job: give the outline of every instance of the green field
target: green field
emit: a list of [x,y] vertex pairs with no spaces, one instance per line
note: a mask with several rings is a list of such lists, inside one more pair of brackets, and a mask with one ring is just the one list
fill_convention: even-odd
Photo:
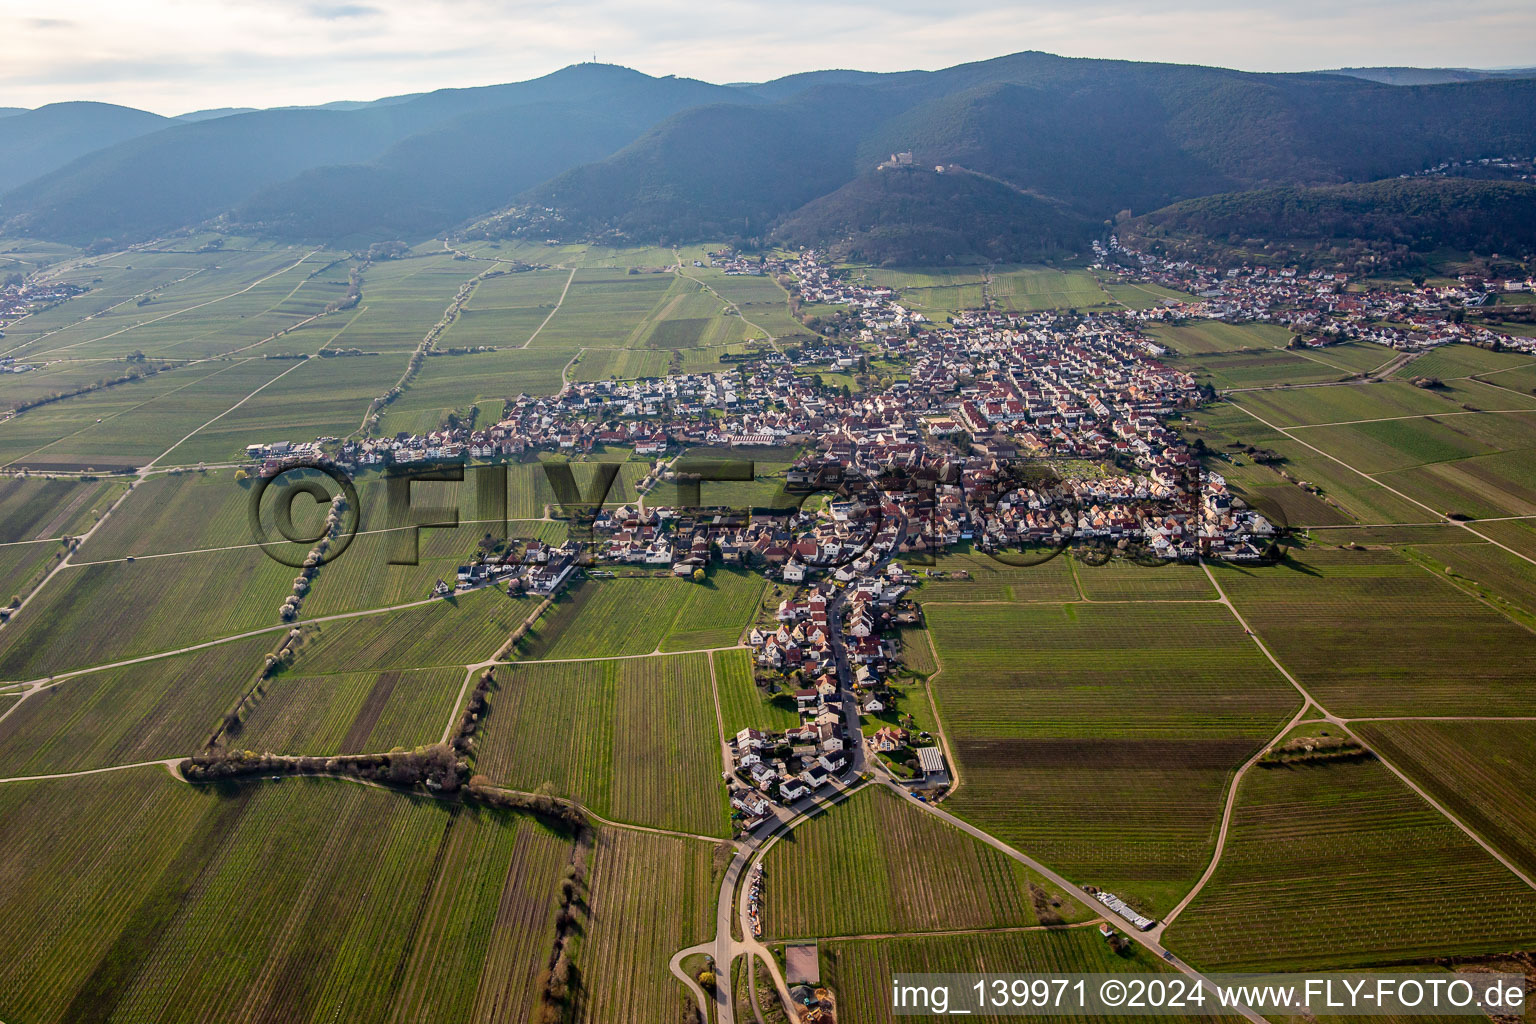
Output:
[[1438,377],[1442,379],[1472,376],[1494,375],[1491,379],[1497,382],[1502,371],[1534,365],[1530,355],[1514,352],[1498,352],[1470,345],[1453,344],[1436,348],[1414,359],[1393,373],[1395,377],[1409,379],[1419,376]]
[[1144,309],[1162,305],[1168,302],[1190,302],[1197,301],[1195,296],[1162,286],[1150,283],[1104,283],[1103,288],[1116,301],[1133,310]]
[[0,634],[0,679],[26,679],[103,664],[259,629],[280,626],[279,606],[291,590],[294,570],[251,548],[128,562],[118,561],[66,567]]
[[37,585],[66,550],[60,543],[51,541],[15,543],[0,546],[0,600],[8,601],[13,597],[23,597]]
[[1144,565],[1121,558],[1115,558],[1101,565],[1092,565],[1073,558],[1070,564],[1085,599],[1092,601],[1214,600],[1217,595],[1200,566],[1183,563],[1152,564]]
[[1528,362],[1506,369],[1479,374],[1479,379],[1491,385],[1509,390],[1523,395],[1536,394],[1536,362]]
[[[1202,409],[1181,424],[1181,432],[1189,439],[1202,441],[1209,450],[1224,453],[1221,459],[1206,458],[1207,467],[1227,479],[1229,485],[1263,509],[1282,511],[1286,525],[1334,525],[1356,521],[1368,523],[1420,523],[1433,518],[1431,512],[1323,453],[1266,426],[1234,405],[1222,404]],[[1273,466],[1257,464],[1242,451],[1249,446],[1272,451],[1283,460]],[[1352,388],[1331,387],[1311,390],[1344,391]]]
[[982,308],[986,305],[985,272],[981,267],[925,268],[858,268],[853,273],[853,277],[865,279],[870,285],[897,288],[901,304],[935,319],[942,319],[961,310]]
[[1331,712],[1349,717],[1379,715],[1536,714],[1536,697],[1527,684],[1536,649],[1536,636],[1434,574],[1391,552],[1376,549],[1357,551],[1317,548],[1293,553],[1290,562],[1273,569],[1252,571],[1224,565],[1214,570],[1232,601],[1276,655]]
[[1210,883],[1167,931],[1165,942],[1177,953],[1209,970],[1341,968],[1440,956],[1499,952],[1536,942],[1536,894],[1376,762],[1354,762],[1310,767],[1257,769],[1243,778],[1225,853]]
[[1081,309],[1109,305],[1112,301],[1089,272],[1082,270],[1061,270],[1039,267],[999,267],[993,271],[989,291],[1001,308],[1008,310],[1029,311],[1048,309]]
[[26,321],[6,337],[7,348],[19,342],[26,359],[119,356],[139,350],[151,357],[179,359],[201,358],[255,345],[322,311],[326,304],[342,297],[347,271],[335,254],[288,249],[247,249],[238,251],[177,254],[174,260],[158,261],[151,255],[123,254],[107,262],[61,274],[60,279],[92,287],[96,302],[79,305],[71,301]]
[[28,411],[0,424],[0,466],[22,466],[37,470],[106,470],[143,465],[166,452],[181,439],[293,364],[250,358],[199,363]]
[[1288,329],[1269,324],[1235,324],[1218,321],[1199,321],[1181,325],[1158,325],[1149,331],[1157,342],[1171,348],[1170,366],[1194,374],[1218,389],[1240,389],[1341,380],[1386,361],[1388,353],[1378,346],[1338,346],[1319,351],[1288,349],[1292,335]]
[[929,630],[943,668],[929,686],[958,765],[960,782],[949,802],[952,811],[1038,857],[1076,882],[1097,884],[1164,910],[1193,882],[1210,858],[1229,776],[1299,705],[1299,697],[1265,660],[1226,609],[1213,603],[1135,603],[1120,604],[925,605]]
[[1457,410],[1434,415],[1295,429],[1299,438],[1436,510],[1480,516],[1532,515],[1536,510],[1536,473],[1530,469],[1530,453],[1536,449],[1536,415],[1530,412],[1478,413]]
[[[324,308],[344,297],[351,263],[332,254],[250,248],[215,252],[121,256],[67,273],[94,289],[85,296],[22,322],[7,340],[19,343],[7,351],[29,360],[49,360],[38,370],[6,382],[0,402],[64,394],[131,371],[164,367],[163,372],[31,409],[0,425],[0,463],[75,469],[137,466],[159,457],[174,465],[228,459],[275,426],[302,431],[294,440],[354,429],[369,399],[383,391],[403,370],[403,356],[371,381],[358,365],[382,359],[292,361],[263,356],[297,353],[313,355],[332,345],[378,351],[389,348],[388,332],[357,325],[389,304],[381,293],[376,306],[326,314]],[[321,366],[351,362],[344,379],[330,378]],[[416,341],[443,310],[444,297],[415,335]]]
[[[1317,358],[1282,349],[1246,350],[1213,352],[1171,361],[1171,365],[1194,376],[1220,390],[1257,388],[1280,384],[1302,384],[1341,380],[1354,372]],[[1188,328],[1168,328],[1169,332]]]
[[1390,381],[1277,391],[1247,392],[1235,396],[1232,400],[1276,426],[1287,427],[1356,422],[1362,420],[1466,412],[1465,404],[1484,411],[1536,409],[1536,397],[1525,397],[1471,380],[1449,380],[1441,388],[1423,389],[1403,381]]
[[[135,482],[130,493],[80,549],[74,562],[91,562],[257,544],[258,540],[250,525],[249,512],[256,481],[236,481],[234,469],[160,473]],[[277,529],[271,512],[299,480],[307,477],[336,490],[334,483],[319,473],[290,473],[280,478],[261,497],[261,519],[268,538],[285,557],[303,559],[310,545],[287,543]],[[315,500],[305,497],[288,505],[295,530],[308,537],[317,534],[323,522],[323,509]]]
[[1082,269],[1061,270],[1045,266],[1011,266],[985,267],[854,268],[853,277],[899,290],[900,303],[937,319],[959,311],[986,307],[988,298],[1003,310],[1025,312],[1052,309],[1086,309],[1111,305],[1114,299],[1102,289],[1091,273]]
[[1536,518],[1501,522],[1483,521],[1477,523],[1474,527],[1477,533],[1516,551],[1530,558],[1536,558]]
[[935,658],[931,639],[926,629],[918,627],[902,627],[899,632],[901,661],[904,668],[924,676],[932,675],[939,667]]
[[32,1021],[270,1019],[295,1021],[519,1018],[530,1008],[537,965],[551,947],[557,878],[569,858],[570,844],[527,819],[455,807],[340,782],[299,779],[228,791],[188,788],[157,768],[112,774],[77,790],[59,782],[0,786],[0,820],[8,837],[8,884],[0,894],[6,920],[0,964],[0,994],[12,1019]]
[[[1059,555],[1036,564],[1018,564],[1001,561],[1012,556],[1005,553],[996,558],[964,549],[952,549],[938,557],[910,559],[908,565],[916,572],[926,572],[929,577],[921,583],[916,596],[925,603],[1029,602],[1074,600],[1080,597],[1068,558]],[[943,574],[941,578],[931,578],[934,572]],[[1020,561],[1030,561],[1029,556],[1023,556]]]
[[488,718],[479,733],[474,769],[498,785],[529,792],[549,783],[557,794],[574,798],[609,819],[700,834],[728,836],[725,792],[720,783],[720,740],[704,655],[678,655],[552,664],[525,662],[501,669]]
[[1536,762],[1528,755],[1536,738],[1536,723],[1525,721],[1380,721],[1352,725],[1388,761],[1428,791],[1462,821],[1527,873],[1536,874]]
[[1271,324],[1236,324],[1219,321],[1199,321],[1181,325],[1163,324],[1150,329],[1153,337],[1173,350],[1172,366],[1192,373],[1220,389],[1247,389],[1343,381],[1372,371],[1391,360],[1393,352],[1380,345],[1363,342],[1349,342],[1320,348],[1290,348],[1291,330]]
[[484,660],[494,653],[528,614],[527,602],[510,600],[503,593],[490,589],[446,599],[428,601],[384,614],[366,614],[305,626],[305,640],[295,669],[302,674],[313,664],[318,670],[377,671],[470,664]]
[[1463,545],[1475,539],[1463,529],[1452,524],[1441,524],[1390,526],[1345,526],[1313,529],[1309,531],[1309,544],[1318,547],[1346,546],[1353,543],[1368,546],[1389,546],[1412,545],[1419,547],[1448,544]]
[[1536,516],[1536,470],[1530,448],[1467,459],[1458,462],[1433,464],[1381,475],[1381,480],[1433,509],[1447,514],[1479,517]]
[[593,856],[590,904],[583,941],[575,957],[585,987],[579,1019],[597,1024],[676,1024],[685,1005],[697,1005],[667,968],[669,959],[677,950],[713,937],[718,876],[730,854],[727,846],[616,829],[601,829]]
[[409,749],[440,741],[454,711],[454,705],[467,673],[462,667],[455,666],[421,670],[307,675],[284,672],[265,684],[263,691],[239,731],[226,740],[232,748],[311,756],[385,752],[397,747]]
[[[856,794],[785,835],[763,859],[765,900],[763,916],[765,935],[783,938],[806,938],[1034,925],[1039,923],[1029,889],[1042,881],[1020,863],[911,805],[909,799],[877,786]],[[1081,920],[1085,912],[1079,903],[1051,889],[1049,894],[1060,906],[1051,910],[1064,921]]]
[[1151,330],[1152,336],[1160,342],[1170,346],[1178,356],[1191,359],[1214,354],[1228,354],[1260,349],[1283,350],[1292,336],[1288,329],[1276,325],[1256,324],[1235,324],[1214,320],[1204,320],[1182,325],[1159,325]]
[[292,362],[267,364],[293,370],[277,380],[176,448],[163,464],[178,465],[235,461],[243,458],[246,445],[284,441],[309,441],[321,436],[345,437],[358,431],[370,401],[393,386],[405,368],[405,354],[310,359],[295,366]]
[[403,431],[422,435],[442,428],[451,412],[467,418],[472,408],[478,408],[484,418],[492,422],[498,417],[505,401],[520,394],[553,394],[561,388],[561,372],[571,357],[565,352],[535,349],[527,350],[513,348],[489,352],[441,355],[426,359],[421,371],[410,383],[400,398],[388,407],[377,430],[386,436]]
[[1458,411],[1433,416],[1372,421],[1343,426],[1296,428],[1298,436],[1368,474],[1381,474],[1428,464],[1446,463],[1506,451],[1521,451],[1536,448],[1536,413],[1472,413]]
[[782,731],[799,725],[799,717],[791,697],[782,694],[775,698],[770,698],[754,684],[751,651],[743,649],[713,652],[710,656],[713,662],[725,732],[729,738],[744,728],[754,728],[765,731]]
[[734,646],[757,613],[765,582],[757,574],[716,568],[704,583],[670,578],[627,578],[592,580],[565,594],[528,635],[526,650],[529,657],[543,659],[602,657],[649,654],[654,651],[685,651]]
[[790,312],[787,293],[772,278],[725,274],[714,270],[685,267],[683,273],[700,281],[727,301],[735,304],[745,322],[765,330],[783,343],[791,344],[809,337],[810,333]]
[[85,770],[190,755],[198,750],[257,677],[267,653],[274,649],[281,634],[271,633],[172,657],[74,677],[29,696],[24,703],[0,723],[0,766],[9,775],[35,775]]
[[94,524],[97,514],[106,510],[122,488],[118,483],[64,478],[0,478],[0,545],[37,540],[48,540],[81,533]]
[[1536,615],[1536,565],[1492,544],[1479,542],[1465,543],[1476,538],[1466,532],[1448,527],[1455,535],[1446,535],[1443,542],[1430,547],[1410,549],[1407,554],[1438,572],[1442,572],[1461,588],[1518,616],[1523,613],[1528,624]]

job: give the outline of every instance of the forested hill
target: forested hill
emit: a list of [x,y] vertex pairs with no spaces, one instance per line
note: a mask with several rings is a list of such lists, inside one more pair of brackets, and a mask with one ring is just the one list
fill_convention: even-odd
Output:
[[32,110],[0,111],[0,194],[37,176],[51,172],[92,151],[159,130],[173,123],[170,119],[144,111],[105,103],[68,102],[52,104]]
[[[418,204],[436,213],[407,226],[422,233],[444,229],[478,210],[440,206],[442,191],[467,184],[481,210],[505,201],[523,188],[568,166],[612,151],[669,114],[723,97],[740,98],[739,90],[673,77],[659,78],[605,65],[578,65],[529,82],[470,89],[451,89],[346,109],[299,108],[263,110],[191,122],[169,122],[169,127],[97,150],[0,196],[1,232],[81,243],[105,237],[125,243],[217,218],[231,218],[231,228],[252,228],[275,236],[326,239],[357,233],[394,238],[403,225],[390,222],[392,204]],[[549,133],[568,132],[551,162]],[[485,180],[500,181],[488,191],[478,190]]]
[[1274,261],[1310,263],[1337,260],[1351,252],[1372,254],[1394,267],[1440,250],[1512,255],[1536,251],[1536,184],[1422,176],[1358,184],[1312,187],[1281,187],[1210,196],[1180,202],[1120,224],[1121,234],[1153,248],[1194,257],[1221,256],[1224,251],[1267,252]]
[[929,167],[889,168],[867,174],[789,214],[772,233],[775,243],[829,249],[836,258],[881,264],[965,262],[1029,262],[1083,251],[1100,226],[1056,203],[1033,196],[994,179],[952,166],[941,172]]
[[[865,185],[833,198],[893,153],[912,152],[915,166],[958,165],[1007,187],[991,191],[1011,221],[1054,226],[1040,238],[1070,237],[1068,220],[1099,223],[1124,212],[1140,214],[1195,197],[1277,186],[1315,186],[1391,178],[1450,160],[1536,153],[1536,80],[1506,77],[1401,87],[1338,74],[1254,74],[1207,67],[1064,58],[1031,51],[927,73],[811,72],[757,85],[722,86],[597,64],[578,65],[524,83],[434,92],[326,109],[252,111],[193,122],[162,119],[135,137],[119,139],[103,128],[98,147],[0,194],[0,232],[68,241],[134,241],[201,224],[276,237],[339,241],[425,236],[474,221],[533,235],[649,242],[702,238],[762,242],[771,237],[829,237],[807,218],[827,215],[853,233],[873,222],[849,213],[870,195]],[[904,221],[881,220],[882,238],[959,231],[944,247],[987,248],[973,227],[944,224],[957,209],[980,202],[983,185],[970,181],[966,198],[949,186],[901,196]],[[37,111],[0,118],[0,141],[33,116]]]
[[[1420,171],[1454,155],[1536,154],[1536,81],[1516,79],[1401,87],[1333,75],[1256,75],[1210,68],[1068,59],[1042,54],[1020,54],[938,72],[889,75],[813,74],[751,90],[776,101],[770,106],[720,105],[703,117],[688,111],[663,123],[619,153],[530,189],[519,200],[532,232],[648,240],[695,236],[701,230],[754,240],[767,238],[777,222],[813,198],[841,188],[895,152],[911,152],[917,165],[957,164],[1065,205],[1090,220],[1101,221],[1123,211],[1146,212],[1186,198],[1280,184],[1307,185],[1371,180]],[[940,226],[930,217],[915,228]]]

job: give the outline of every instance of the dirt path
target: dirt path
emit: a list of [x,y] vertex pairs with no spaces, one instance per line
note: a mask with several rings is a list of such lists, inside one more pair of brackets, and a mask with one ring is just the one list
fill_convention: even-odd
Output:
[[1370,372],[1370,376],[1382,377],[1396,372],[1425,354],[1427,350],[1402,352]]
[[184,436],[159,455],[139,469],[138,474],[140,478],[183,443],[211,425],[242,406],[265,389],[301,367],[307,365],[308,360],[298,360],[290,367],[256,388],[229,407]]
[[185,759],[180,756],[175,758],[161,759],[80,771],[17,777],[0,777],[0,784],[73,778],[145,767],[162,766],[180,781],[186,781],[182,775],[179,767]]
[[[925,938],[1039,932],[1059,932],[1065,930],[1092,927],[1107,918],[1102,914],[1103,907],[1098,918],[1069,924],[1014,926],[987,928],[944,929],[928,931],[873,933],[833,936],[820,936],[805,941],[828,942],[839,942],[912,938]],[[793,943],[796,939],[785,939],[781,941]]]
[[728,780],[734,766],[723,720],[723,711],[720,697],[714,656],[712,651],[707,657],[714,708],[716,717],[722,763],[722,777]]
[[748,956],[747,961],[747,974],[746,981],[748,988],[751,1006],[755,1020],[755,1024],[764,1024],[765,1020],[759,997],[756,981],[756,968],[758,957]]
[[563,390],[570,385],[569,372],[587,350],[586,348],[580,348],[576,352],[562,369],[561,374],[561,386]]
[[777,345],[777,337],[757,323],[747,318],[737,303],[724,297],[703,280],[688,274],[683,270],[681,256],[674,250],[678,263],[673,269],[678,276],[694,283],[712,295],[728,309],[734,311],[736,315],[746,325],[761,333],[770,345]]
[[949,769],[950,779],[948,795],[952,795],[963,784],[958,761],[953,756],[938,704],[934,682],[945,671],[943,661],[925,625],[923,629],[924,641],[928,644],[936,669],[923,683],[938,734],[944,757]]
[[1453,519],[1430,506],[1404,493],[1322,449],[1311,444],[1292,433],[1290,429],[1280,427],[1238,404],[1230,403],[1237,409],[1269,428],[1338,464],[1402,499],[1424,509],[1445,523],[1459,527],[1486,542],[1494,545],[1528,563],[1536,566],[1536,559],[1478,532],[1467,522]]
[[520,349],[527,349],[562,307],[578,268],[573,266],[555,306],[524,343],[516,348]]
[[[1106,908],[1082,890],[1049,868],[1006,843],[933,804],[917,800],[894,781],[883,779],[881,783],[901,795],[909,805],[935,816],[1028,867],[1055,885],[1067,896],[1075,899],[1086,907],[1097,917],[1103,917],[1117,924],[1122,923],[1104,912]],[[1209,978],[1165,949],[1153,932],[1141,932],[1134,928],[1121,927],[1122,933],[1186,975],[1194,979],[1211,995],[1216,995],[1215,987]],[[1242,1006],[1232,1010],[1255,1024],[1268,1024],[1265,1018]]]
[[[295,261],[253,282],[244,288],[209,300],[179,309],[165,315],[136,323],[104,335],[87,339],[56,349],[49,350],[50,353],[67,351],[71,349],[116,337],[142,327],[150,326],[195,310],[204,308],[247,293],[270,280],[280,276],[301,265],[322,250],[318,248]],[[89,319],[100,314],[93,314]],[[41,339],[34,339],[30,344]]]
[[1310,701],[1304,700],[1300,708],[1271,739],[1265,741],[1251,757],[1234,772],[1225,797],[1221,822],[1210,862],[1196,883],[1172,909],[1152,929],[1160,940],[1165,928],[1174,921],[1205,887],[1216,871],[1223,855],[1237,798],[1238,789],[1247,772],[1256,765],[1270,747],[1297,726],[1313,706]]
[[[1224,605],[1277,670],[1297,689],[1307,704],[1322,712],[1323,720],[1337,725],[1368,750],[1409,788],[1530,888],[1536,889],[1536,881],[1459,819],[1440,802],[1378,752],[1362,737],[1349,728],[1346,720],[1328,711],[1275,657],[1231,601],[1207,563],[1202,560],[1201,564]],[[1197,887],[1181,901],[1175,911],[1181,911],[1215,871],[1224,847],[1227,827],[1237,791],[1237,778],[1229,789],[1216,855]],[[1173,917],[1171,913],[1154,930],[1159,936]]]

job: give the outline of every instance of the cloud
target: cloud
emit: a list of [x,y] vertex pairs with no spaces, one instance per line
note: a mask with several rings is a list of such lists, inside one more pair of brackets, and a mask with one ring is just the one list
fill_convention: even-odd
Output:
[[345,3],[341,4],[310,4],[306,10],[313,16],[325,20],[335,20],[371,17],[384,13],[380,8],[359,4]]

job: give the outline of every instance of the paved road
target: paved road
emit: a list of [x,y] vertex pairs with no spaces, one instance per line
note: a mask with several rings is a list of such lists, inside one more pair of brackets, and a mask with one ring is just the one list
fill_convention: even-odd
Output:
[[[929,802],[918,801],[911,793],[886,776],[881,782],[904,797],[911,805],[935,816],[1028,867],[1057,886],[1062,892],[1081,903],[1096,915],[1103,916],[1114,924],[1123,925],[1115,916],[1106,912],[1106,908],[1075,885],[1044,865],[984,831]],[[1197,981],[1214,996],[1216,990],[1209,978],[1167,951],[1155,937],[1128,927],[1121,927],[1122,932],[1169,964]],[[1267,1024],[1266,1019],[1246,1007],[1233,1010],[1256,1024]]]

